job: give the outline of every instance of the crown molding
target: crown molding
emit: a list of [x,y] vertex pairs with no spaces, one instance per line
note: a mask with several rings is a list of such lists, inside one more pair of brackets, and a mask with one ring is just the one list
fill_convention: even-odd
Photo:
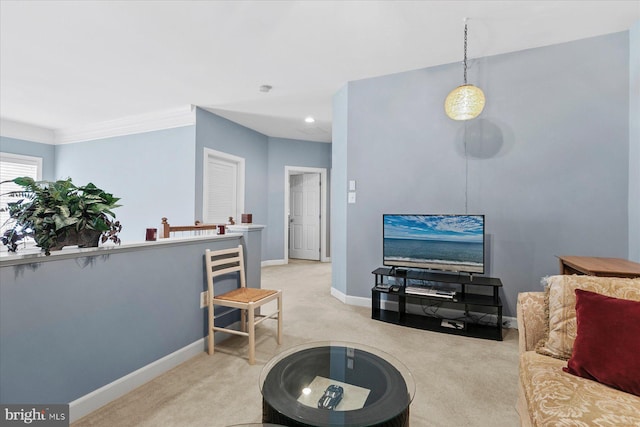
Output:
[[0,135],[5,137],[53,145],[55,142],[55,133],[53,129],[49,129],[21,122],[14,121],[2,118],[0,118]]
[[85,126],[55,130],[55,144],[66,144],[93,140],[140,133],[186,126],[195,124],[195,105],[189,105],[175,109],[127,117],[93,124]]
[[0,136],[54,145],[66,144],[127,135],[186,126],[194,125],[196,121],[196,105],[188,105],[180,108],[159,112],[149,113],[96,123],[89,125],[63,129],[49,129],[21,122],[0,118]]

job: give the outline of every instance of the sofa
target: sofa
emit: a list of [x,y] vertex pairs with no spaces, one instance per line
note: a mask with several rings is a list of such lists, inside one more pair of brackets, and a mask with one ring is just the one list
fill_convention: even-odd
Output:
[[634,279],[570,275],[561,275],[543,278],[544,291],[519,293],[517,303],[517,315],[519,334],[519,387],[517,407],[522,426],[640,426],[640,278]]

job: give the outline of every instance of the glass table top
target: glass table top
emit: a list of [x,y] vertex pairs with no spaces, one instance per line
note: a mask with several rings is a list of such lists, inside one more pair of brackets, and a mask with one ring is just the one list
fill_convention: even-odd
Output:
[[415,393],[414,378],[406,366],[396,358],[378,349],[357,343],[328,341],[311,343],[294,347],[276,356],[266,364],[261,373],[259,382],[264,401],[269,409],[298,422],[321,426],[354,426],[377,425],[408,410]]

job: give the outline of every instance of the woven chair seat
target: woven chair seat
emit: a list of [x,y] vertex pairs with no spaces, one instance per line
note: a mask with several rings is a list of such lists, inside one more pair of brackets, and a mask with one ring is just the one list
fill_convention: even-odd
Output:
[[269,290],[252,288],[248,288],[239,288],[223,294],[219,296],[215,296],[215,299],[222,300],[233,301],[237,302],[248,303],[256,302],[276,293],[276,290]]

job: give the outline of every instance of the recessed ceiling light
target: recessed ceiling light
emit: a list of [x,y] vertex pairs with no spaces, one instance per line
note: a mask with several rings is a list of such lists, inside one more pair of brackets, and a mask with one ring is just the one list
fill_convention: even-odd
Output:
[[273,87],[269,85],[263,85],[258,89],[262,92],[268,93]]
[[314,123],[315,121],[314,117],[308,116],[303,120],[307,123]]

